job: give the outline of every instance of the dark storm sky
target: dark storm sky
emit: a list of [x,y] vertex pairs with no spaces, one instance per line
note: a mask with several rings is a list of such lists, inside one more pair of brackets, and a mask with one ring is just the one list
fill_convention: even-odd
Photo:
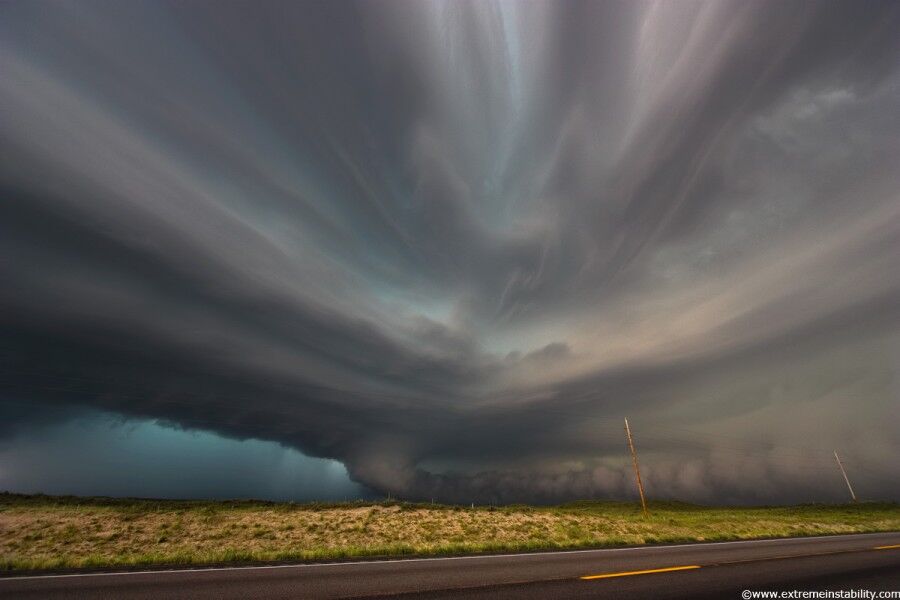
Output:
[[[365,2],[7,2],[0,5],[0,453],[0,488],[41,487],[40,475],[94,465],[96,425],[74,426],[113,415],[152,438],[141,455],[95,473],[96,490],[128,491],[122,480],[147,469],[142,495],[250,494],[254,491],[211,476],[199,493],[177,460],[150,461],[175,432],[208,454],[223,444],[245,459],[244,472],[282,476],[260,457],[259,443],[342,462],[353,481],[372,493],[460,501],[553,501],[579,497],[626,497],[634,492],[620,422],[627,415],[634,428],[651,494],[704,501],[755,502],[845,498],[830,451],[839,448],[865,496],[900,499],[900,34],[900,2],[519,2]],[[311,476],[303,493],[325,497],[353,484]],[[260,495],[285,496],[287,491],[260,483]]]

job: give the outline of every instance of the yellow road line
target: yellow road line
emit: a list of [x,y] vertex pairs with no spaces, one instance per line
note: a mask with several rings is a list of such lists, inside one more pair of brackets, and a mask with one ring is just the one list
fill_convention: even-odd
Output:
[[688,565],[686,566],[678,566],[655,569],[611,573],[583,576],[579,579],[586,580],[590,580],[637,575],[667,572],[686,570],[697,569],[702,567],[699,565]]
[[[579,579],[586,580],[592,580],[637,575],[668,572],[697,569],[701,568],[701,565],[685,565],[654,569],[622,572],[617,572],[583,576]],[[723,562],[707,565],[705,566],[719,566],[752,562],[796,558],[804,558],[837,554],[842,554],[856,552],[864,552],[869,549],[857,549],[855,550],[848,550],[828,552],[805,555],[784,555]],[[900,544],[873,547],[871,550],[879,550],[900,549]]]

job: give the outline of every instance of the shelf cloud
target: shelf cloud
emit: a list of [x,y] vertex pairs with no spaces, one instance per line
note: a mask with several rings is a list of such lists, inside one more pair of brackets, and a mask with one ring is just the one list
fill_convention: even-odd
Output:
[[558,501],[586,497],[626,497],[635,493],[620,421],[632,422],[650,495],[693,500],[747,502],[844,498],[831,451],[840,448],[862,495],[900,500],[900,169],[900,4],[893,2],[510,2],[472,1],[292,2],[8,2],[0,8],[0,329],[0,437],[94,410],[237,438],[269,441],[343,463],[353,479],[376,493],[464,502]]

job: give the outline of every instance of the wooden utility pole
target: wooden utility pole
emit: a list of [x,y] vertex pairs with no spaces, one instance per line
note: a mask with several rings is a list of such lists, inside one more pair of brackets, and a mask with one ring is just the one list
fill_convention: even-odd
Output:
[[834,452],[834,456],[845,481],[852,498],[853,502],[858,502],[857,498],[850,483],[847,475],[840,459],[836,450]]
[[639,464],[627,418],[625,418],[625,430],[630,451],[632,456],[634,469],[642,507],[643,514],[646,515],[648,514],[645,498],[644,490],[640,474]]

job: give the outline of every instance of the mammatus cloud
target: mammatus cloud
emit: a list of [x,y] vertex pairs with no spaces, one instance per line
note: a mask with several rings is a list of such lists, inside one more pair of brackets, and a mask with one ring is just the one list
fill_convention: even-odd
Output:
[[270,440],[344,463],[354,479],[381,493],[459,501],[547,500],[632,494],[620,423],[626,414],[634,425],[650,491],[657,496],[732,502],[842,498],[829,451],[841,447],[870,496],[900,498],[897,364],[900,356],[900,112],[900,5],[890,2],[479,2],[188,3],[9,3],[0,8],[1,105],[0,310],[3,402],[18,411],[0,433],[87,407],[243,438]]

